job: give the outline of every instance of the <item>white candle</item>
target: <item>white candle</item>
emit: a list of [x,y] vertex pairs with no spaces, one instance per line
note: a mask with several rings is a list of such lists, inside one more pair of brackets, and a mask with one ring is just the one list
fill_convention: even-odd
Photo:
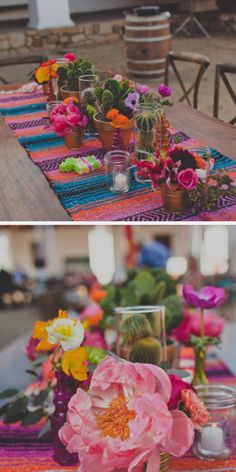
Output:
[[127,190],[128,184],[128,177],[126,174],[122,173],[116,173],[114,177],[114,189],[118,191],[123,191]]
[[201,448],[207,451],[212,453],[216,453],[220,454],[224,449],[224,435],[223,430],[219,427],[215,425],[212,424],[212,426],[208,426],[203,428],[201,435]]

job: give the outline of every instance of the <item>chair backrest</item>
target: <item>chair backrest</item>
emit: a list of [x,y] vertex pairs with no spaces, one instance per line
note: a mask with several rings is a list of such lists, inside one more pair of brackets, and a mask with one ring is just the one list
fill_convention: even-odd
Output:
[[[214,109],[213,111],[214,117],[218,118],[219,116],[219,111],[220,91],[220,86],[221,80],[222,80],[228,92],[234,103],[235,106],[236,104],[236,94],[232,87],[226,74],[236,74],[236,64],[223,63],[221,64],[217,64],[216,66],[215,79],[214,102]],[[230,120],[231,125],[232,124],[236,124],[236,116]]]
[[[210,64],[209,60],[206,56],[194,53],[184,52],[171,52],[167,55],[165,77],[165,82],[167,86],[169,83],[169,71],[170,67],[172,68],[183,92],[183,95],[179,99],[180,103],[186,100],[189,106],[193,106],[196,110],[198,107],[198,99],[200,83],[203,76]],[[197,74],[192,85],[187,88],[184,83],[184,81],[176,65],[176,62],[183,62],[195,64],[199,66],[197,72]],[[191,103],[190,95],[193,91],[193,99]]]
[[[6,67],[31,64],[39,65],[43,62],[46,62],[48,59],[48,57],[43,55],[25,55],[23,56],[18,56],[8,57],[0,59],[0,67]],[[4,77],[0,76],[0,82],[3,84],[8,84],[11,83],[4,78]]]

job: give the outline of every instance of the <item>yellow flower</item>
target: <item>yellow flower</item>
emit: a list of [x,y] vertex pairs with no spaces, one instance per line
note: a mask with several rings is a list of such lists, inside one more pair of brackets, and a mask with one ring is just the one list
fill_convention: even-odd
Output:
[[88,369],[86,364],[85,363],[87,359],[87,355],[85,350],[82,346],[72,351],[68,351],[64,353],[62,361],[62,369],[67,376],[71,375],[77,380],[82,381],[86,380],[88,376]]
[[41,67],[38,69],[37,70],[35,74],[35,77],[38,83],[48,82],[50,79],[50,71],[48,67]]

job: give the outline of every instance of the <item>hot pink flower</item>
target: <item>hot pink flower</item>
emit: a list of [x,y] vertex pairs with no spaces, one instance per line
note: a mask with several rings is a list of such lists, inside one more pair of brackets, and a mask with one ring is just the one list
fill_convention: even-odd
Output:
[[222,304],[226,297],[225,290],[221,288],[217,288],[213,286],[205,286],[197,293],[191,285],[184,285],[183,288],[183,295],[188,304],[193,307],[198,308],[208,309],[215,308],[221,304]]
[[183,170],[178,173],[177,178],[178,185],[183,189],[189,191],[193,190],[196,186],[198,183],[199,179],[197,174],[193,169],[189,168],[184,170]]
[[107,349],[107,345],[103,335],[101,331],[99,331],[91,332],[87,330],[85,336],[85,340],[83,344],[83,345],[87,346],[94,347],[106,350]]
[[86,127],[88,123],[88,119],[82,112],[78,106],[73,103],[73,97],[68,103],[63,103],[56,106],[53,110],[50,115],[50,122],[51,126],[54,131],[58,136],[62,136],[70,132],[74,128],[78,127],[82,128]]
[[[172,335],[180,342],[184,344],[188,343],[191,335],[200,336],[200,325],[201,315],[200,311],[192,313],[186,310],[184,310],[183,318],[179,326],[172,331]],[[204,317],[204,332],[205,336],[214,337],[220,336],[223,330],[224,326],[224,319],[212,312],[205,312]]]
[[72,62],[76,60],[77,58],[78,57],[74,54],[72,53],[68,53],[64,55],[64,60],[65,58],[68,62]]
[[186,410],[189,414],[194,426],[196,429],[201,430],[202,426],[206,425],[209,421],[210,417],[210,415],[206,408],[204,404],[198,397],[195,392],[189,389],[185,390],[182,390],[181,394],[181,398],[184,404],[185,411]]
[[38,345],[39,341],[39,339],[36,339],[31,336],[24,350],[27,356],[30,361],[34,361],[38,357],[38,353],[36,350],[36,346]]
[[92,378],[89,392],[84,392],[79,388],[69,403],[67,422],[61,429],[59,433],[60,438],[70,452],[78,452],[80,460],[79,472],[111,472],[115,470],[124,468],[129,472],[140,471],[143,464],[147,461],[147,472],[157,472],[160,462],[160,451],[165,451],[175,456],[181,456],[187,451],[193,442],[194,432],[192,422],[182,411],[169,411],[167,405],[171,392],[171,385],[168,375],[160,368],[154,365],[125,362],[116,362],[112,357],[107,357],[96,369]]
[[183,390],[188,390],[195,391],[194,387],[191,385],[187,383],[178,376],[174,374],[169,374],[169,376],[172,386],[172,391],[171,396],[168,403],[168,407],[170,410],[177,409],[181,400],[181,394]]
[[161,85],[157,88],[157,92],[164,98],[171,96],[172,92],[172,89],[164,84],[159,84]]

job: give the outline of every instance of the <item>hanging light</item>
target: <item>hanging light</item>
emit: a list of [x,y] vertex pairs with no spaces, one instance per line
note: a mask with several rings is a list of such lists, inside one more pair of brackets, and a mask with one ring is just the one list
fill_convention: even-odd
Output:
[[115,262],[114,241],[112,233],[104,226],[99,225],[89,232],[88,236],[89,258],[89,262],[91,270],[101,284],[105,285],[109,283],[112,279],[115,271]]
[[177,277],[177,278],[185,274],[187,270],[187,261],[185,257],[179,256],[177,257],[170,257],[167,262],[167,266],[166,269],[168,274],[173,277]]
[[226,273],[229,267],[229,240],[228,227],[219,225],[217,226],[210,226],[205,229],[202,247],[200,265],[202,274],[206,276]]

